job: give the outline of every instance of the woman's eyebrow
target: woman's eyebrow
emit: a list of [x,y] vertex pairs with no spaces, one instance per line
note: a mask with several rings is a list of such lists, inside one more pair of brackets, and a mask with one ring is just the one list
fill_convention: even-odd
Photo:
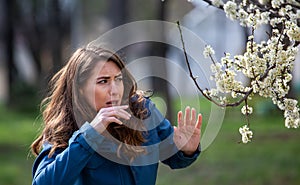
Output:
[[[98,79],[96,80],[103,79],[109,79],[112,77],[110,76],[100,76],[96,78]],[[115,76],[115,78],[122,77],[122,73],[118,74]]]
[[96,80],[103,79],[110,79],[112,77],[108,76],[101,76],[96,78],[98,79]]
[[118,74],[115,76],[115,78],[122,77],[122,73]]

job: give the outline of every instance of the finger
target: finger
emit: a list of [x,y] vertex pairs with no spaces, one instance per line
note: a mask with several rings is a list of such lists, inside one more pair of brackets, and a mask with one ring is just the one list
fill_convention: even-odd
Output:
[[120,125],[123,125],[123,122],[117,118],[113,117],[106,117],[108,118],[104,118],[102,121],[102,124],[105,125],[106,128],[109,124],[113,123],[116,123]]
[[119,110],[125,109],[125,107],[121,106],[115,106],[113,107],[105,107],[100,109],[98,113],[101,113],[99,114],[106,112],[110,112],[118,109]]
[[122,105],[118,106],[113,106],[112,108],[126,109],[130,106],[128,105]]
[[193,107],[191,110],[191,122],[189,122],[193,125],[196,125],[196,111]]
[[118,106],[117,109],[126,114],[130,117],[131,117],[131,114],[127,111],[125,110],[128,109],[129,106],[128,105],[124,105],[122,106]]
[[182,111],[179,111],[177,115],[178,127],[182,127],[184,125],[183,122],[183,117],[182,119],[183,115],[182,117]]
[[114,116],[113,117],[121,118],[129,120],[131,116],[127,111],[120,109],[118,110],[113,110],[107,113],[106,116],[110,117]]
[[99,113],[106,116],[112,116],[121,117],[125,119],[130,119],[131,115],[130,113],[125,110],[127,106],[128,109],[128,106],[126,105],[124,106],[119,106],[104,108],[101,109]]
[[108,109],[119,110],[124,110],[128,109],[129,106],[127,105],[122,105],[120,106],[116,106],[108,107]]
[[197,128],[201,130],[202,124],[202,115],[200,114],[198,114],[198,118],[197,122],[196,127]]
[[131,116],[132,115],[125,110],[121,110],[123,109],[119,110],[115,110],[116,115],[122,115],[123,117],[127,117],[129,119]]
[[98,120],[97,118],[93,120],[90,124],[100,133],[101,133],[106,129],[108,125],[112,123],[116,123],[120,125],[124,124],[118,119],[114,117],[107,117],[105,118],[100,119],[102,120]]
[[174,132],[176,132],[178,128],[179,127],[173,126]]
[[107,124],[106,123],[107,127],[110,123],[116,123],[120,125],[123,125],[123,122],[118,119],[114,117],[109,117],[105,119],[105,121]]
[[128,109],[129,106],[127,105],[120,105],[122,106],[117,106],[107,107],[100,109],[100,111],[103,110],[109,111],[116,110],[124,110]]
[[184,118],[185,122],[184,124],[189,124],[190,122],[190,108],[188,105],[185,110],[185,114]]

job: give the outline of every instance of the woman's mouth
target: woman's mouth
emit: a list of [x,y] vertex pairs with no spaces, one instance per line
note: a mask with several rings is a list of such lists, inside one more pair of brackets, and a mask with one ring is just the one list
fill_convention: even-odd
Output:
[[118,101],[119,102],[118,100],[113,100],[111,101],[106,102],[106,104],[108,107],[117,106],[119,105]]

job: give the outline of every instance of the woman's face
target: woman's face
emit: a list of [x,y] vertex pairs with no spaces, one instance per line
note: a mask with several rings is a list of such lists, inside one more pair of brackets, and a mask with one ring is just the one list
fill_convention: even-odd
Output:
[[99,61],[96,65],[92,72],[91,77],[87,81],[86,85],[84,87],[83,91],[84,95],[87,99],[89,104],[95,108],[97,112],[102,108],[114,106],[121,105],[124,89],[122,74],[119,68],[114,62],[110,61],[106,62],[107,61]]

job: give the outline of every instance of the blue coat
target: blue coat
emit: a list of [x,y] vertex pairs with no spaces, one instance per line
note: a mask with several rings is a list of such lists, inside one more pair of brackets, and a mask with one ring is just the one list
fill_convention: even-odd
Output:
[[145,120],[145,124],[148,125],[148,131],[144,136],[146,140],[145,145],[147,153],[137,158],[133,161],[129,162],[124,158],[124,162],[118,157],[114,157],[118,146],[101,135],[88,124],[90,123],[85,123],[79,130],[75,132],[69,141],[69,146],[65,149],[58,149],[51,158],[47,158],[52,145],[44,143],[43,149],[35,161],[33,167],[33,185],[101,185],[154,185],[156,181],[158,165],[160,161],[174,169],[187,167],[194,162],[201,152],[197,150],[193,156],[186,156],[180,151],[176,147],[173,141],[173,128],[168,120],[163,117],[152,102],[148,99],[147,104],[149,108],[151,116]]

